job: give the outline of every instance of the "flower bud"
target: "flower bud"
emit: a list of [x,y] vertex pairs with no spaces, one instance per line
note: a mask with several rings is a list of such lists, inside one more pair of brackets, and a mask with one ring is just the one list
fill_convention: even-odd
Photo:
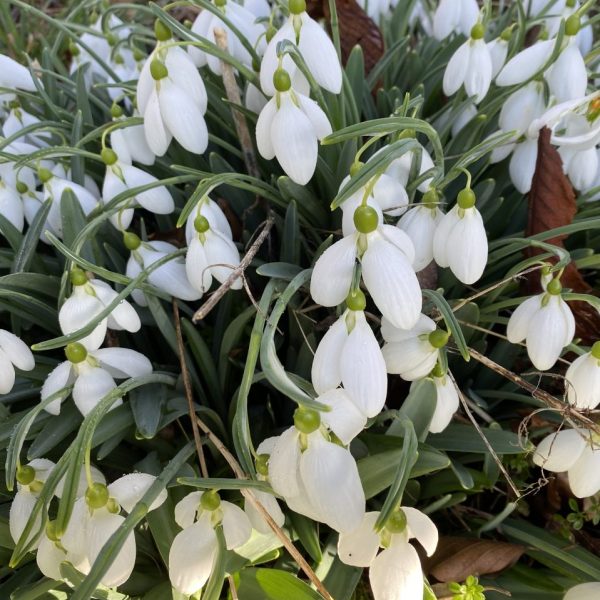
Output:
[[287,71],[281,68],[275,70],[273,77],[273,84],[277,92],[284,92],[288,91],[291,87],[291,80],[289,75]]
[[305,0],[289,0],[289,10],[292,15],[299,15],[306,11],[306,4]]
[[376,211],[373,207],[366,205],[360,206],[355,210],[353,219],[356,229],[361,233],[365,234],[373,232],[377,227],[379,223],[379,217]]
[[78,342],[74,342],[67,345],[65,349],[65,356],[71,363],[76,364],[83,362],[87,357],[87,350],[82,344]]
[[465,210],[474,207],[476,202],[476,197],[474,192],[469,188],[465,188],[459,192],[457,200],[458,205],[461,209]]
[[165,41],[169,40],[172,36],[170,29],[161,21],[157,19],[154,25],[154,30],[155,36],[158,41]]
[[407,524],[407,520],[405,514],[402,509],[398,509],[392,513],[385,524],[385,528],[391,533],[397,534],[403,532],[406,528]]
[[18,482],[22,485],[29,485],[34,481],[36,473],[34,468],[28,465],[19,466],[16,472],[16,478]]
[[118,158],[117,154],[110,148],[106,147],[102,149],[101,154],[102,161],[108,166],[115,164],[117,162]]
[[210,511],[214,511],[218,509],[221,503],[220,496],[216,490],[211,490],[202,494],[200,502],[201,507],[206,510]]
[[137,250],[141,244],[141,240],[135,233],[131,232],[125,232],[123,236],[123,242],[126,248],[131,251]]
[[109,499],[109,494],[107,486],[97,482],[92,484],[92,486],[88,487],[85,493],[85,500],[89,507],[93,509],[99,509],[105,506]]
[[321,422],[321,420],[319,412],[315,410],[306,408],[301,406],[294,411],[294,425],[299,431],[305,434],[309,434],[319,429]]
[[74,267],[70,273],[70,281],[73,286],[80,286],[86,284],[88,281],[87,277],[84,271],[78,267]]
[[355,289],[350,292],[346,299],[347,308],[353,311],[363,311],[366,307],[366,298],[364,293],[359,289]]

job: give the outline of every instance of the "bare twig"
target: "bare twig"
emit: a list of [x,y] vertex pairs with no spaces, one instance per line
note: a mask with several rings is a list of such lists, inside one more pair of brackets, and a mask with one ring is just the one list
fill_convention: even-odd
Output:
[[474,416],[465,397],[450,371],[447,372],[456,390],[462,405],[470,420],[477,431],[492,457],[505,478],[507,482],[513,491],[517,499],[521,497],[521,493],[512,480],[500,459],[482,430]]
[[208,471],[199,430],[196,422],[192,388],[186,361],[178,306],[175,298],[173,298],[173,312],[175,324],[175,328],[183,382],[192,426],[195,445],[199,461],[202,476],[208,478]]
[[237,590],[236,588],[234,579],[232,575],[228,575],[228,581],[232,600],[238,600],[239,596],[238,598]]
[[193,317],[193,322],[196,323],[206,317],[233,284],[244,272],[250,264],[264,241],[267,238],[274,223],[274,215],[270,212],[261,232],[240,262],[239,266],[234,269],[231,274],[200,308],[196,312]]
[[[260,514],[311,582],[326,600],[333,600],[331,595],[324,586],[311,567],[281,528],[278,526],[250,488],[244,488],[240,490],[245,499],[247,499]],[[197,416],[197,421],[198,425],[206,435],[226,461],[235,475],[239,479],[248,479],[241,467],[236,459],[223,443],[201,419]]]

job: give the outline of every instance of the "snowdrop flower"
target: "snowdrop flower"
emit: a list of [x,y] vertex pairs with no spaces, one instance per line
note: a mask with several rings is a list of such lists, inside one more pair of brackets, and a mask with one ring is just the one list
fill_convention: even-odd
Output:
[[175,507],[175,520],[182,530],[174,539],[169,554],[169,576],[173,587],[181,593],[188,596],[197,593],[205,584],[209,578],[219,551],[219,539],[215,529],[220,526],[227,550],[233,550],[243,545],[250,537],[252,529],[250,522],[244,511],[234,504],[220,499],[219,494],[215,490],[204,492],[193,492],[184,497]]
[[474,192],[469,188],[465,188],[459,193],[456,205],[441,219],[435,231],[433,245],[433,255],[436,262],[440,267],[449,267],[455,276],[463,283],[469,285],[475,283],[482,275],[486,265],[488,256],[488,245],[485,229],[481,215],[475,206],[476,198]]
[[[268,481],[268,460],[270,455],[277,440],[277,437],[272,437],[264,440],[259,445],[256,450],[257,457],[255,462],[257,474],[257,479],[261,481]],[[255,488],[252,492],[258,501],[269,514],[276,524],[280,527],[284,526],[285,516],[273,494],[256,489]],[[253,529],[264,535],[272,533],[271,528],[252,503],[245,499],[244,504],[244,510],[251,524]]]
[[470,33],[472,28],[476,23],[479,17],[479,7],[476,0],[441,0],[434,14],[433,21],[433,34],[435,38],[441,41],[449,36],[453,32],[461,33],[467,37]]
[[[197,300],[203,295],[189,281],[186,274],[186,267],[183,258],[177,257],[152,270],[148,276],[148,280],[151,284],[176,298],[189,301]],[[162,241],[142,242],[138,236],[131,232],[125,232],[124,237],[124,244],[131,252],[126,268],[126,275],[132,279],[138,276],[142,271],[160,260],[177,251],[177,248],[173,245]],[[148,305],[142,290],[137,289],[132,292],[132,296],[136,303],[141,306]]]
[[[88,279],[85,273],[80,269],[76,267],[70,272],[70,279],[73,286],[72,294],[62,306],[59,312],[59,323],[63,334],[67,335],[79,330],[97,317],[118,295],[108,284],[97,279]],[[87,348],[93,350],[100,347],[104,339],[107,328],[115,330],[126,330],[133,333],[140,329],[141,323],[138,314],[130,303],[122,299],[109,315],[100,321],[90,334],[78,341]]]
[[[408,541],[416,538],[426,551],[427,556],[431,556],[437,547],[438,533],[435,524],[423,513],[415,508],[399,507],[392,514],[381,531],[376,532],[374,528],[380,512],[367,512],[359,527],[350,532],[342,532],[338,541],[338,555],[341,561],[349,565],[370,568],[369,577],[374,600],[401,600],[422,598],[424,582],[420,560],[416,550]],[[381,546],[383,551],[378,553]]]
[[404,231],[412,241],[415,251],[415,257],[413,265],[415,272],[420,271],[430,264],[433,259],[433,246],[434,234],[444,215],[437,205],[437,194],[434,190],[424,195],[422,203],[412,208],[403,215],[397,223],[397,227]]
[[[60,543],[68,553],[79,558],[84,568],[84,574],[88,573],[108,540],[123,524],[125,518],[120,511],[131,512],[157,478],[151,475],[143,473],[132,473],[122,477],[107,486],[103,483],[95,482],[87,489],[84,496],[76,501],[66,530],[60,539]],[[101,583],[108,587],[117,587],[129,579],[134,567],[136,556],[135,534],[131,532],[126,539],[123,546],[102,578]],[[155,501],[149,506],[148,511],[154,510],[162,505],[168,496],[166,490],[162,490]]]
[[511,30],[507,29],[502,34],[502,35],[487,43],[488,49],[492,63],[492,81],[496,77],[505,64],[508,52],[508,47],[511,36]]
[[600,595],[600,582],[591,582],[577,585],[569,589],[563,598],[563,600],[596,600]]
[[256,131],[257,148],[262,157],[268,160],[276,157],[283,170],[292,180],[300,185],[305,185],[312,177],[316,167],[318,151],[318,142],[331,133],[332,129],[327,117],[315,101],[292,89],[289,73],[279,68],[273,75],[276,92],[262,110],[257,120]]
[[[118,156],[120,161],[124,163],[131,164],[135,161],[148,166],[153,165],[156,157],[148,145],[146,139],[144,131],[144,125],[140,124],[124,128],[114,129],[110,135],[110,140],[111,146]],[[122,109],[114,104],[111,113],[116,114],[120,117],[122,114]],[[136,111],[133,116],[141,116]]]
[[[595,180],[600,167],[598,156],[597,148],[588,144],[580,145],[565,145],[557,147],[562,160],[563,171],[569,178],[574,187],[579,190],[583,190],[591,188]],[[578,114],[569,114],[564,117],[562,127],[565,127],[561,132],[566,138],[575,138],[580,135],[585,135],[590,129],[590,123],[585,116]]]
[[[106,171],[103,184],[102,193],[103,203],[107,204],[118,195],[134,188],[159,182],[157,178],[134,166],[120,160],[116,152],[106,147],[102,151],[102,158],[106,166]],[[128,228],[133,218],[134,209],[130,207],[138,205],[147,210],[156,214],[171,214],[175,208],[173,199],[167,188],[161,185],[136,194],[123,202],[118,213],[111,215],[111,223],[118,229],[123,230]]]
[[[30,518],[38,496],[42,489],[45,482],[55,465],[52,461],[45,459],[34,459],[26,465],[19,466],[16,473],[17,485],[17,492],[14,497],[10,508],[9,519],[9,531],[15,544],[19,541]],[[42,522],[42,516],[38,515],[32,527],[27,541],[32,541],[38,532]]]
[[33,92],[37,91],[34,81],[30,72],[27,68],[21,65],[11,58],[0,53],[0,87],[11,89],[17,89],[25,91]]
[[[408,195],[403,185],[394,178],[384,173],[371,179],[368,183],[353,194],[342,204],[342,232],[345,237],[357,231],[354,222],[354,214],[357,208],[366,201],[366,205],[375,209],[381,221],[383,221],[383,213],[389,216],[399,216],[404,213],[409,202]],[[350,175],[341,182],[340,191],[344,188],[351,179]],[[353,176],[358,172],[353,165],[351,169]]]
[[448,374],[443,372],[438,363],[431,374],[436,390],[436,407],[429,426],[429,432],[434,434],[442,432],[450,423],[459,406],[459,397],[455,386]]
[[364,205],[356,209],[354,216],[354,223],[358,232],[345,237],[328,248],[318,259],[313,270],[310,287],[313,300],[323,306],[336,306],[345,300],[351,288],[357,257],[361,260],[363,281],[379,310],[394,326],[407,329],[413,326],[418,320],[422,304],[420,287],[412,266],[414,259],[414,248],[408,236],[399,228],[381,223],[378,213],[372,206]]
[[257,114],[259,114],[268,102],[268,100],[261,90],[252,83],[248,83],[244,97],[244,104],[247,109]]
[[512,313],[507,326],[507,338],[512,343],[518,343],[525,340],[529,357],[534,366],[541,371],[549,369],[553,366],[559,357],[564,347],[572,342],[575,331],[575,321],[570,308],[561,296],[562,287],[558,279],[553,279],[547,284],[545,292],[531,297],[526,300]]
[[539,41],[520,52],[508,61],[495,79],[498,86],[508,86],[520,84],[530,79],[543,69],[550,59],[556,44],[556,40],[550,39],[548,40]]
[[8,394],[12,389],[15,382],[15,367],[24,371],[31,371],[35,366],[35,361],[32,353],[28,346],[16,335],[6,330],[0,329],[0,394]]
[[79,202],[83,212],[87,217],[95,208],[99,206],[99,200],[86,188],[65,178],[58,176],[42,166],[38,171],[38,176],[44,187],[44,194],[42,202],[52,199],[52,203],[49,211],[46,225],[49,230],[59,237],[62,237],[62,225],[61,202],[62,194],[67,190],[71,190]]
[[270,97],[279,91],[274,81],[275,72],[281,67],[290,74],[291,79],[295,81],[297,68],[292,58],[288,55],[283,56],[281,65],[277,53],[277,45],[285,39],[297,46],[310,72],[318,84],[325,89],[335,94],[341,92],[342,80],[342,72],[340,64],[334,45],[323,28],[306,13],[306,5],[305,0],[289,0],[290,17],[269,42],[264,54],[260,70],[260,82],[263,92]]
[[[10,110],[2,126],[2,134],[6,137],[12,137],[20,133],[24,128],[41,123],[40,119],[23,109],[18,101],[14,100],[10,102]],[[50,140],[48,134],[44,134],[42,130],[26,133],[15,139],[18,141],[34,145],[39,148],[48,146]]]
[[[75,405],[84,416],[91,412],[104,396],[116,387],[115,379],[124,379],[144,376],[152,373],[152,365],[144,355],[134,350],[117,347],[98,349],[87,348],[78,341],[65,346],[65,355],[67,360],[59,364],[46,378],[41,391],[41,400],[44,401],[68,387],[73,386],[72,394]],[[61,402],[68,394],[64,393],[47,404],[44,409],[51,414],[56,415],[60,414]],[[120,397],[112,405],[112,409],[123,403]]]
[[475,103],[481,102],[485,97],[489,89],[492,78],[492,60],[490,51],[484,40],[485,29],[481,23],[477,23],[471,30],[470,37],[454,54],[448,63],[443,80],[443,88],[445,96],[450,96],[457,92],[463,84],[468,97],[473,99]]
[[321,413],[314,410],[300,407],[294,414],[294,425],[282,433],[275,442],[268,460],[268,477],[274,491],[285,499],[287,505],[294,511],[326,524],[336,531],[352,531],[360,525],[365,512],[365,498],[355,460],[346,448],[330,441],[326,432],[321,426]]
[[155,26],[155,31],[158,42],[156,47],[143,66],[137,85],[137,106],[144,119],[144,129],[148,146],[156,156],[164,156],[173,137],[186,149],[192,153],[201,154],[206,150],[208,143],[208,132],[204,116],[207,109],[207,96],[204,84],[194,64],[186,51],[179,47],[170,45],[171,32],[157,19]]
[[[202,10],[195,19],[191,31],[216,45],[214,31],[221,28],[226,33],[227,45],[227,50],[229,54],[248,67],[252,67],[252,57],[242,42],[225,23],[221,18],[209,10]],[[242,36],[261,56],[264,52],[266,47],[264,36],[266,27],[261,23],[257,22],[254,14],[248,9],[232,0],[220,1],[219,8],[226,19],[232,23]],[[207,65],[215,75],[221,75],[221,59],[198,48],[191,46],[187,50],[197,68]]]
[[[25,215],[23,201],[17,189],[11,187],[5,183],[4,178],[0,178],[0,212],[18,231],[22,232],[25,220]],[[26,185],[22,183],[23,189],[28,189]]]
[[[345,392],[359,411],[367,417],[373,417],[381,411],[385,402],[387,391],[387,382],[386,367],[379,344],[367,321],[363,311],[366,307],[366,298],[360,290],[355,290],[346,300],[348,308],[342,315],[329,329],[317,347],[312,366],[312,382],[317,394],[324,394],[342,384]],[[322,418],[326,419],[328,415],[323,414]]]
[[[413,163],[417,158],[417,153],[412,150],[393,160],[386,169],[384,174],[390,176],[395,179],[405,188],[408,184]],[[433,161],[428,151],[421,145],[420,152],[421,158],[418,167],[418,171],[419,177],[434,167]],[[428,178],[417,187],[420,192],[426,193],[430,187],[432,179]]]
[[[185,260],[185,268],[188,280],[193,287],[203,295],[211,286],[213,277],[221,283],[225,282],[232,272],[240,263],[239,253],[231,238],[231,234],[228,223],[227,226],[229,235],[220,231],[219,226],[212,225],[208,218],[202,214],[203,209],[209,214],[222,214],[219,208],[217,212],[208,204],[205,209],[202,202],[199,207],[189,216],[188,223],[192,221],[194,229],[188,240],[188,249]],[[243,285],[241,276],[232,284],[231,289],[241,289]],[[186,233],[191,229],[186,226]],[[217,220],[213,217],[213,222]]]
[[191,213],[186,223],[185,234],[188,246],[197,234],[195,223],[196,219],[201,216],[207,219],[211,229],[216,230],[229,239],[232,239],[232,232],[231,227],[224,212],[217,203],[207,196],[205,196],[198,203]]
[[399,329],[391,324],[387,318],[383,317],[381,330],[385,343],[382,350],[388,373],[398,374],[407,381],[413,381],[429,375],[436,365],[440,351],[446,344],[449,338],[449,333],[441,329],[437,329],[434,321],[425,315],[421,314],[415,326],[408,330]]
[[580,409],[595,409],[600,403],[600,342],[596,342],[592,347],[591,351],[575,359],[569,367],[565,375],[567,396],[569,403]]
[[533,462],[545,470],[558,473],[567,472],[570,487],[573,494],[579,498],[586,498],[595,494],[600,490],[600,445],[597,435],[578,429],[563,429],[544,438],[537,447],[533,456]]

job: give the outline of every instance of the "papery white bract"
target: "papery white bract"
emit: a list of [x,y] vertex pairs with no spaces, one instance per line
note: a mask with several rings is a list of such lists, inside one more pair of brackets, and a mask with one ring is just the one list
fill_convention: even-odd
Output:
[[24,371],[31,371],[35,366],[35,361],[32,353],[28,346],[17,336],[6,330],[0,329],[0,394],[8,394],[12,389],[15,382],[15,367]]

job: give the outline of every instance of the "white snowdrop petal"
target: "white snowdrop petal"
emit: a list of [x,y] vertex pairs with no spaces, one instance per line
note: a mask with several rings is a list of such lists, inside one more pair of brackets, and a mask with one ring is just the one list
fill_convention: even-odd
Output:
[[[105,308],[101,301],[93,295],[87,293],[82,289],[76,289],[84,286],[77,286],[71,296],[65,302],[62,306],[59,312],[59,322],[62,332],[66,335],[77,331],[95,319]],[[89,350],[95,350],[101,346],[105,338],[107,327],[107,319],[103,318],[90,334],[78,341]]]
[[356,405],[345,390],[339,388],[337,389],[331,389],[317,397],[317,401],[330,407],[330,411],[321,413],[321,421],[326,424],[345,445],[349,444],[365,427],[367,419],[365,415]]
[[[263,92],[268,96],[273,96],[276,92],[273,82],[273,74],[280,64],[277,55],[277,44],[285,39],[295,42],[295,32],[290,18],[277,32],[269,42],[266,49],[261,62],[260,75],[260,84]],[[291,58],[286,55],[283,59],[282,66],[292,77],[297,70],[295,64]]]
[[149,97],[143,113],[144,119],[144,131],[146,140],[149,148],[156,156],[163,156],[167,150],[172,138],[172,133],[165,127],[161,113],[158,94],[154,89]]
[[234,504],[226,501],[222,501],[220,507],[223,512],[223,517],[222,522],[224,535],[227,549],[232,550],[241,546],[250,538],[252,531],[252,527],[247,515],[243,510]]
[[351,399],[361,412],[368,417],[372,417],[378,414],[383,407],[387,393],[387,380],[386,365],[378,342],[372,330],[367,322],[363,312],[354,312],[355,324],[343,347],[340,359],[341,376],[344,388]]
[[434,14],[433,21],[433,31],[434,37],[438,40],[442,40],[449,36],[459,24],[461,12],[461,2],[456,0],[441,0]]
[[439,536],[437,528],[432,520],[424,513],[414,508],[408,507],[401,507],[406,517],[410,538],[416,538],[426,551],[427,556],[432,556],[437,547]]
[[448,259],[450,268],[456,277],[463,283],[470,285],[480,279],[487,263],[488,253],[488,244],[485,229],[481,215],[476,208],[466,209],[464,216],[454,226],[450,232],[447,242],[446,255]]
[[120,379],[140,377],[152,373],[152,365],[148,358],[139,352],[126,348],[117,347],[101,348],[94,352],[93,356],[99,361],[101,366],[113,377]]
[[196,236],[190,243],[188,249],[185,262],[186,274],[191,285],[202,294],[206,292],[210,288],[212,281],[212,276],[204,246]]
[[438,210],[434,211],[424,207],[419,206],[408,211],[401,217],[396,226],[407,234],[413,245],[415,256],[412,264],[416,272],[421,270],[433,261],[433,240],[436,228],[439,221],[438,214],[441,215]]
[[[175,208],[173,199],[166,186],[158,186],[135,195],[135,197],[138,203],[145,209],[157,214],[171,214]],[[136,167],[129,165],[120,165],[121,170],[126,184],[129,189],[142,186],[158,182],[157,178]]]
[[218,549],[218,540],[209,520],[203,519],[187,527],[177,535],[173,541],[169,554],[169,575],[171,583],[176,590],[185,595],[192,595],[203,587],[211,574]]
[[312,504],[319,515],[321,520],[338,532],[347,532],[355,530],[361,524],[365,511],[365,498],[355,461],[349,451],[335,444],[325,441],[318,432],[316,437],[309,440],[308,449],[303,452],[300,458],[300,473],[308,496]]
[[499,86],[507,86],[514,85],[525,82],[536,74],[548,61],[551,55],[555,45],[555,39],[540,41],[520,52],[509,61],[500,72],[496,78],[496,84]]
[[347,236],[330,246],[318,259],[314,266],[310,286],[311,296],[316,303],[325,306],[335,306],[342,303],[346,298],[350,290],[356,257],[356,236]]
[[[74,378],[72,368],[72,364],[68,361],[64,361],[51,371],[43,383],[40,395],[42,401],[63,389],[72,383]],[[45,410],[51,414],[58,415],[60,412],[61,399],[57,398],[45,407]]]
[[300,459],[299,434],[295,427],[291,427],[280,435],[272,450],[269,460],[269,480],[274,491],[278,494],[287,498],[289,496],[297,496],[299,493],[299,487],[297,479],[298,468]]
[[21,89],[27,91],[34,92],[37,90],[30,71],[25,67],[6,55],[0,54],[0,81],[3,87]]
[[204,83],[196,67],[186,52],[180,47],[173,46],[168,49],[165,60],[165,65],[168,71],[170,81],[177,87],[183,90],[188,97],[198,106],[203,115],[207,109],[207,95]]
[[[253,490],[254,495],[258,501],[265,509],[278,526],[283,526],[285,521],[285,516],[280,507],[275,497],[269,493],[258,490]],[[253,529],[264,535],[269,534],[273,531],[263,517],[253,505],[253,504],[246,499],[244,509]]]
[[296,92],[296,97],[300,103],[300,107],[311,123],[317,138],[320,140],[328,135],[332,132],[332,127],[327,117],[317,102],[302,94]]
[[[27,490],[16,492],[10,507],[9,518],[9,530],[12,538],[15,544],[18,542],[25,529],[27,523],[30,517],[37,499],[37,496],[31,493]],[[38,515],[31,530],[28,540],[33,539],[41,524],[41,516]]]
[[443,378],[435,378],[434,381],[436,385],[436,407],[429,426],[429,432],[434,434],[442,432],[450,423],[459,406],[459,397],[455,387],[448,376]]
[[420,561],[417,552],[408,542],[397,542],[379,554],[374,560],[371,565],[369,577],[375,600],[399,600],[403,598],[420,598],[423,593],[423,578]]
[[541,296],[537,295],[527,299],[518,306],[512,313],[507,326],[507,338],[512,343],[518,343],[526,339],[529,328],[534,315],[541,307]]
[[563,472],[569,470],[578,460],[586,446],[585,432],[579,431],[575,429],[563,429],[544,438],[538,445],[533,456],[533,462],[537,465],[548,471],[555,472]]
[[573,465],[568,470],[568,477],[571,490],[576,497],[581,498],[586,498],[595,495],[600,489],[600,448],[596,443],[593,447],[588,443]]
[[417,337],[401,342],[393,342],[385,344],[382,350],[382,354],[386,364],[387,372],[391,374],[398,374],[405,380],[410,381],[427,376],[435,366],[439,355],[439,351],[431,346],[428,341],[421,341]]
[[158,97],[161,116],[166,127],[183,148],[195,154],[203,154],[208,144],[208,132],[202,110],[184,90],[165,79],[161,81]]
[[539,309],[533,316],[530,323],[526,340],[528,355],[536,369],[543,371],[552,367],[558,359],[565,345],[565,340],[568,327],[557,298],[551,298],[547,305]]
[[562,51],[555,62],[545,74],[551,93],[555,98],[558,103],[579,98],[585,96],[588,80],[588,75],[584,59],[576,43],[571,43]]
[[[80,374],[75,382],[73,389],[73,399],[77,407],[84,416],[91,412],[102,399],[107,394],[116,387],[114,380],[104,369],[92,367]],[[115,407],[123,401],[119,400],[111,406]]]
[[[225,282],[229,277],[234,269],[239,266],[240,260],[239,252],[233,241],[217,230],[207,232],[206,237],[206,243],[204,248],[212,276],[221,283]],[[241,289],[243,286],[243,280],[239,276],[231,286],[231,289]]]
[[[125,330],[131,332],[137,332],[141,327],[141,322],[138,314],[134,307],[126,300],[122,299],[109,315],[107,323],[110,329],[119,330]],[[117,294],[109,285],[99,280],[91,280],[90,284],[93,288],[96,295],[105,307],[109,305],[116,298]]]
[[600,368],[598,359],[591,355],[591,352],[580,356],[570,365],[566,373],[565,382],[567,393],[567,397],[570,403],[575,406],[582,409],[595,409],[600,402]]
[[297,184],[305,186],[312,177],[316,168],[318,149],[318,145],[316,133],[310,120],[293,102],[287,93],[280,96],[281,106],[273,118],[271,129],[271,141],[277,159],[285,173]]
[[464,82],[468,72],[472,48],[469,40],[460,46],[450,59],[445,70],[443,80],[443,91],[446,96],[450,96],[457,92]]
[[596,582],[590,582],[577,585],[569,589],[562,599],[564,600],[597,600],[600,596],[600,583]]
[[[141,265],[138,263],[132,255],[128,260],[126,267],[126,276],[132,279],[134,279],[141,273],[142,269]],[[134,301],[140,306],[147,306],[147,302],[145,298],[144,292],[138,289],[134,289],[131,294]]]
[[543,85],[538,82],[534,81],[512,93],[503,104],[499,117],[499,125],[502,130],[507,131],[515,130],[520,134],[526,133],[532,121],[542,115],[545,108],[544,89]]
[[530,191],[536,163],[537,159],[538,145],[537,139],[526,139],[524,142],[518,143],[514,150],[509,166],[509,173],[512,181],[516,189],[523,194],[527,193]]
[[337,388],[341,382],[342,378],[340,367],[340,357],[345,343],[348,337],[347,329],[345,318],[347,313],[344,313],[328,330],[321,340],[316,350],[313,360],[311,371],[311,379],[316,392],[321,395],[329,390]]
[[51,541],[43,534],[36,555],[36,562],[43,575],[51,579],[58,580],[62,580],[62,575],[60,571],[60,564],[67,559],[66,552],[58,547],[55,543]]
[[[149,276],[150,283],[160,289],[177,298],[190,301],[199,299],[202,294],[192,287],[186,276],[185,264],[178,259],[174,259],[169,261],[152,271]],[[147,267],[165,256],[164,252],[144,251],[144,265]]]
[[448,241],[452,230],[459,220],[457,205],[447,213],[442,217],[435,231],[433,241],[433,256],[436,263],[441,267],[449,267]]
[[200,503],[203,492],[197,491],[188,494],[176,504],[174,512],[174,517],[177,524],[184,529],[188,527],[196,521],[197,513],[201,510]]
[[[151,486],[156,480],[155,476],[144,473],[132,473],[123,476],[108,485],[109,494],[116,499],[124,510],[129,513],[142,498]],[[150,511],[154,510],[162,505],[167,498],[167,491],[163,489],[148,509]]]
[[414,266],[416,252],[415,247],[410,237],[402,229],[390,225],[384,224],[380,226],[380,232],[383,237],[403,252],[410,264]]
[[367,249],[361,260],[363,269],[362,273],[365,284],[375,303],[383,315],[395,326],[406,329],[412,327],[418,320],[422,305],[421,290],[415,274],[407,258],[397,247],[378,235],[372,234],[369,238]]
[[256,138],[257,148],[261,156],[269,161],[274,158],[276,153],[272,142],[271,133],[274,118],[277,113],[277,106],[275,98],[271,98],[262,109],[257,120],[256,129]]
[[475,103],[481,102],[486,96],[490,86],[492,78],[492,62],[489,50],[484,41],[482,39],[475,40],[472,44],[467,73],[465,74],[464,83],[468,97],[472,97]]
[[142,67],[138,80],[136,90],[136,104],[140,113],[144,114],[145,112],[151,96],[155,89],[155,82],[150,71],[150,65],[154,57],[152,53]]
[[[121,527],[125,519],[122,515],[109,513],[105,510],[95,512],[91,519],[87,539],[89,561],[92,566],[109,538]],[[101,579],[102,584],[108,587],[116,587],[126,582],[133,571],[136,557],[136,547],[134,535],[132,531],[127,537],[123,545],[114,558],[113,562]]]
[[78,556],[85,556],[87,553],[87,547],[89,524],[91,517],[85,498],[82,497],[76,500],[66,529],[61,538],[61,545],[71,554]]
[[24,213],[23,203],[16,191],[0,183],[0,213],[17,229],[22,232],[23,230],[25,218]]
[[416,323],[411,329],[401,329],[394,326],[387,318],[383,317],[381,325],[381,332],[385,341],[390,342],[401,342],[415,338],[419,335],[432,332],[436,329],[436,324],[431,318],[421,313]]
[[369,567],[372,563],[379,549],[380,538],[374,529],[375,524],[380,512],[367,512],[358,528],[352,531],[339,534],[338,542],[338,555],[341,561],[346,564],[358,567]]
[[16,335],[6,330],[0,329],[0,348],[17,368],[26,371],[32,370],[35,366],[35,360],[31,351],[27,345]]

